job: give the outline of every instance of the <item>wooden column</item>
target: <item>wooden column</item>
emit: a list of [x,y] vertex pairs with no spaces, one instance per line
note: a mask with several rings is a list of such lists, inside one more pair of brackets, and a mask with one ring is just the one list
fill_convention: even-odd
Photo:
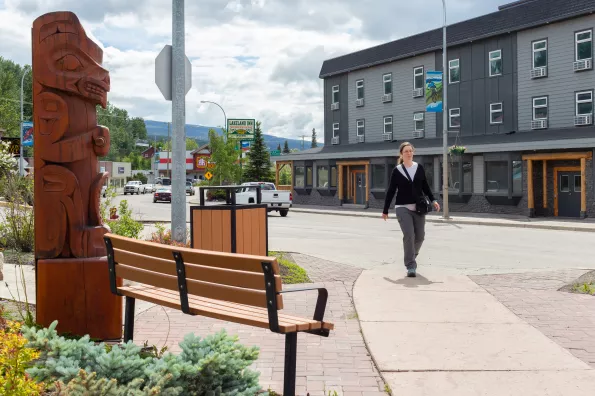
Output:
[[369,173],[369,164],[366,164],[365,167],[365,171],[366,189],[366,193],[365,204],[367,208],[368,206],[370,191],[370,185],[369,180],[370,182]]
[[346,197],[348,201],[351,197],[351,177],[350,166],[347,166],[347,195]]
[[547,161],[543,159],[543,205],[544,209],[547,209],[548,205],[547,194]]
[[534,195],[533,180],[533,160],[529,159],[528,162],[528,172],[527,170],[528,178],[528,201],[529,217],[534,217],[535,215]]
[[275,185],[278,186],[279,186],[279,178],[280,174],[279,163],[276,163],[276,167],[275,165],[276,171],[276,181]]
[[339,188],[338,195],[339,199],[342,204],[343,196],[343,166],[339,164],[338,167],[338,190]]
[[586,158],[581,158],[580,160],[581,172],[581,210],[580,217],[585,219],[586,215],[586,207],[587,209],[586,198]]

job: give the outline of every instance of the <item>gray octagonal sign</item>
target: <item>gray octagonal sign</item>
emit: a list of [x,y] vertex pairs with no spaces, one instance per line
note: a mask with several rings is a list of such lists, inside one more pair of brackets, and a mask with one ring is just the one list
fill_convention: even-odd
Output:
[[[155,82],[166,100],[172,101],[172,45],[165,45],[155,60]],[[191,63],[185,55],[185,93],[187,94],[192,85],[192,68]]]

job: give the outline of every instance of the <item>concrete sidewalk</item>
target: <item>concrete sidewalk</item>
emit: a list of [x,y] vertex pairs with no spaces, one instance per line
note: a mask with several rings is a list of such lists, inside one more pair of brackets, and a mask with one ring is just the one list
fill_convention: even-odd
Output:
[[[595,232],[595,219],[570,219],[548,218],[541,217],[537,218],[531,218],[524,216],[500,214],[450,213],[450,219],[446,220],[442,218],[442,212],[438,213],[432,212],[426,218],[428,223],[439,223],[495,226],[506,227],[574,231]],[[331,207],[304,205],[294,205],[290,211],[291,212],[330,215],[375,218],[381,217],[382,210],[373,208],[365,209],[358,209],[338,207]],[[389,214],[390,217],[396,217],[392,209]]]
[[403,265],[386,265],[362,272],[354,287],[355,305],[369,349],[381,373],[395,394],[406,396],[456,396],[493,396],[518,395],[529,396],[560,395],[581,395],[595,388],[595,369],[575,356],[513,313],[489,293],[466,276],[451,271],[420,268],[417,278],[406,278]]

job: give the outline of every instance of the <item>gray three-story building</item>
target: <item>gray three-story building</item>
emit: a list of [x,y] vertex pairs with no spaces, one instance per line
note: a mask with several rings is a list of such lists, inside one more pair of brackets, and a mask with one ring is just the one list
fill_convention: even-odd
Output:
[[[593,113],[595,74],[593,67],[593,31],[595,27],[595,0],[524,0],[502,6],[493,13],[448,26],[448,70],[443,74],[447,92],[448,144],[467,147],[463,155],[448,155],[448,191],[451,211],[507,213],[543,216],[582,217],[595,214],[595,196],[593,179],[595,144]],[[423,165],[436,196],[442,198],[443,113],[426,112],[425,81],[427,71],[442,71],[442,29],[437,29],[325,61],[319,74],[324,81],[324,146],[280,158],[292,166],[294,199],[296,204],[383,206],[390,173],[397,162],[399,145],[407,140],[416,148],[416,161]]]

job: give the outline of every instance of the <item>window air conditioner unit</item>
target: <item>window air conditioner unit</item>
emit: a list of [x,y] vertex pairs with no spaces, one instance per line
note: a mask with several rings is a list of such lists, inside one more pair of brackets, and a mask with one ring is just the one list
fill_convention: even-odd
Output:
[[418,89],[413,89],[413,98],[422,97],[423,95],[423,88],[416,88]]
[[531,78],[534,79],[544,77],[548,76],[547,75],[547,67],[539,67],[531,70],[530,73]]
[[415,130],[413,133],[413,138],[417,139],[422,138],[424,138],[424,130]]
[[591,114],[587,115],[584,115],[576,116],[574,122],[575,126],[591,125],[593,122],[593,115]]
[[337,103],[332,103],[331,106],[331,110],[338,110],[339,108],[339,102],[335,102]]
[[335,136],[337,137],[333,137],[332,140],[332,144],[334,145],[338,145],[340,141],[339,136]]
[[531,121],[531,129],[546,129],[548,124],[546,119],[542,119],[540,120],[535,120]]
[[383,133],[383,140],[386,141],[392,141],[392,133]]
[[365,135],[358,135],[357,138],[358,143],[364,143],[365,141]]
[[356,107],[360,107],[364,106],[364,100],[363,98],[361,99],[356,99]]
[[573,68],[575,72],[584,70],[588,70],[592,69],[592,60],[590,57],[589,59],[585,59],[574,62],[573,67]]
[[386,94],[382,96],[382,101],[385,102],[391,102],[392,100],[392,93],[390,94]]

